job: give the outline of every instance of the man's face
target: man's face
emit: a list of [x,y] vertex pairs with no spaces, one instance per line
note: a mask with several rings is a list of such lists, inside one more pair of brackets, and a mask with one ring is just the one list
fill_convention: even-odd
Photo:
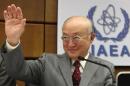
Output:
[[69,56],[71,59],[77,59],[78,56],[84,56],[82,57],[86,56],[87,53],[91,43],[92,42],[91,37],[91,33],[88,33],[88,29],[86,25],[85,23],[85,25],[81,23],[78,24],[78,21],[77,23],[75,22],[71,23],[73,22],[69,23],[68,23],[64,25],[63,30],[63,34],[62,38],[63,42],[63,46],[65,51]]

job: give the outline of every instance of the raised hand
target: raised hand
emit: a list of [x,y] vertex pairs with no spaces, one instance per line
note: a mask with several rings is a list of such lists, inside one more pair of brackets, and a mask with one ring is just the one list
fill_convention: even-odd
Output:
[[20,38],[22,34],[23,33],[25,28],[26,20],[27,19],[23,18],[23,14],[21,8],[19,7],[17,7],[13,4],[12,4],[8,6],[6,10],[4,10],[4,14],[5,24],[5,33],[7,37],[7,40],[10,45],[15,46],[20,40]]

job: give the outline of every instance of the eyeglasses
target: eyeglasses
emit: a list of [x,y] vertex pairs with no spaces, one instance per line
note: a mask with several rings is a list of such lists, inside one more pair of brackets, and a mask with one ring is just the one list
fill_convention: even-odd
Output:
[[60,38],[64,41],[62,42],[68,43],[71,39],[73,43],[79,43],[81,40],[82,39],[87,36],[87,35],[80,37],[82,36],[77,35],[73,36],[68,36],[64,35]]

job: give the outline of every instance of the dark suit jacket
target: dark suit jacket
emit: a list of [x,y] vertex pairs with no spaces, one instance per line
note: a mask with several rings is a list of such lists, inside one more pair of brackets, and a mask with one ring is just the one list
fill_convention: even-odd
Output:
[[[6,48],[5,51],[3,48],[2,54],[5,59],[6,59],[7,63],[7,68],[8,74],[17,79],[24,80],[38,84],[40,85],[38,86],[73,86],[72,83],[72,74],[71,69],[72,65],[70,60],[68,56],[65,54],[61,55],[53,54],[44,54],[37,60],[35,60],[25,61],[23,55],[22,51],[20,46],[14,50],[10,52],[6,52]],[[89,62],[87,62],[83,72],[81,78],[80,86],[115,86],[115,83],[112,82],[112,75],[108,69],[108,68]],[[96,61],[108,66],[111,70],[113,73],[114,69],[113,71],[114,68],[112,64],[104,60],[94,57],[91,54],[89,57],[89,60]]]
[[5,70],[6,65],[5,67],[5,61],[2,57],[1,54],[1,50],[0,52],[0,86],[16,86],[16,82],[15,79],[12,78],[8,76],[8,75]]

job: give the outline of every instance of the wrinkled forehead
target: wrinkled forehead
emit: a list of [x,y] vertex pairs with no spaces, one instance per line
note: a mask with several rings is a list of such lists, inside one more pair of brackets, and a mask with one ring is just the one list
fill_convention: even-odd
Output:
[[92,24],[90,20],[86,17],[80,16],[73,16],[75,17],[71,17],[67,19],[64,23],[62,30],[63,30],[63,34],[65,32],[74,32],[72,33],[77,32],[85,32],[85,31],[90,33],[91,31],[92,33]]

